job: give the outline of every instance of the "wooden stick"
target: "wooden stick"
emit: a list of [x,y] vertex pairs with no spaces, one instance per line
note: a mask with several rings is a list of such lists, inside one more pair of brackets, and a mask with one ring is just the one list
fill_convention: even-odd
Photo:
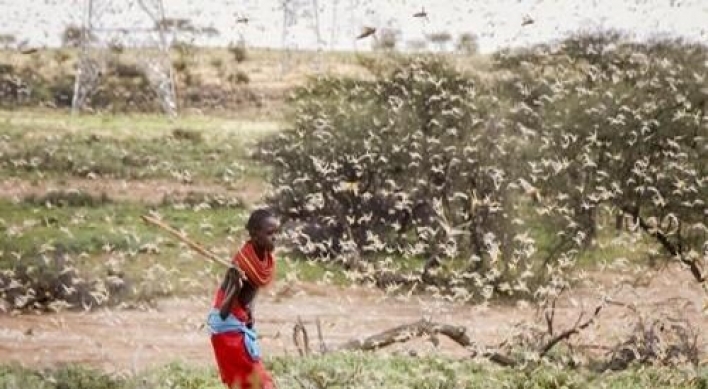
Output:
[[193,241],[183,234],[159,219],[146,215],[142,215],[141,218],[146,222],[162,229],[169,233],[208,259],[213,261],[226,267],[234,267],[241,278],[245,280],[246,276],[240,268],[236,264],[219,257],[199,244]]

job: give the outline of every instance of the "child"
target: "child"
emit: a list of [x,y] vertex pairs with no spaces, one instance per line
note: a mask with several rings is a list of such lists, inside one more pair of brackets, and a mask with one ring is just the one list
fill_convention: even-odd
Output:
[[245,279],[241,279],[235,267],[229,268],[223,282],[216,292],[213,308],[209,314],[208,323],[211,333],[211,340],[222,381],[231,389],[273,389],[274,385],[260,358],[260,352],[257,342],[257,336],[254,330],[253,301],[259,288],[267,285],[272,281],[275,270],[275,263],[272,254],[279,225],[275,217],[268,210],[258,209],[251,214],[246,227],[251,237],[234,256],[233,263],[246,275]]

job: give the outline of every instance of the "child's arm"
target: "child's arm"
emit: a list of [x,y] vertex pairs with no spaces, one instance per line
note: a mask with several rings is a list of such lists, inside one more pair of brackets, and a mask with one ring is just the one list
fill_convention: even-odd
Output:
[[241,289],[242,284],[238,273],[235,268],[232,267],[228,269],[221,287],[225,292],[225,297],[220,308],[220,317],[224,320],[227,318],[231,311],[233,304]]
[[248,321],[246,324],[249,329],[253,329],[253,328],[255,324],[254,310],[254,306],[255,300],[253,300],[247,307],[247,309],[249,317]]

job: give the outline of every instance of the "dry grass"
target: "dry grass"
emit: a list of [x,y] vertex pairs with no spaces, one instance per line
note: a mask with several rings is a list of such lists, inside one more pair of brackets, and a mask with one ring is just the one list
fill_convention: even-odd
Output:
[[[333,74],[357,77],[365,77],[369,75],[367,68],[360,62],[360,57],[388,58],[392,54],[381,52],[354,52],[336,51],[330,52],[298,51],[286,51],[273,49],[247,48],[246,60],[238,64],[233,55],[227,48],[212,48],[194,47],[187,50],[185,54],[176,49],[171,52],[173,62],[183,58],[188,61],[188,69],[205,83],[216,82],[226,79],[221,73],[239,69],[249,76],[251,86],[266,90],[288,89],[305,81],[308,77],[318,74]],[[12,50],[0,50],[3,61],[17,67],[31,66],[47,77],[61,73],[73,74],[78,52],[74,49],[44,49],[28,55]],[[462,69],[484,71],[489,70],[491,62],[489,56],[446,53],[437,56],[444,55]],[[127,50],[117,56],[122,61],[129,64],[136,62],[136,53]]]

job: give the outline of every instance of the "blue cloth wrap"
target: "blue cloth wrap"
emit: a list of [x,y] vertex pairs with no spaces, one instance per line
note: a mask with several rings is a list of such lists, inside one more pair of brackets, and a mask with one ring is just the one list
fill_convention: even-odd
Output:
[[244,344],[247,351],[251,358],[255,361],[259,360],[261,356],[260,349],[257,338],[257,333],[253,330],[248,328],[244,323],[240,321],[230,313],[226,319],[227,320],[222,320],[219,310],[213,309],[208,313],[207,322],[211,335],[219,334],[229,332],[239,332],[244,334]]

